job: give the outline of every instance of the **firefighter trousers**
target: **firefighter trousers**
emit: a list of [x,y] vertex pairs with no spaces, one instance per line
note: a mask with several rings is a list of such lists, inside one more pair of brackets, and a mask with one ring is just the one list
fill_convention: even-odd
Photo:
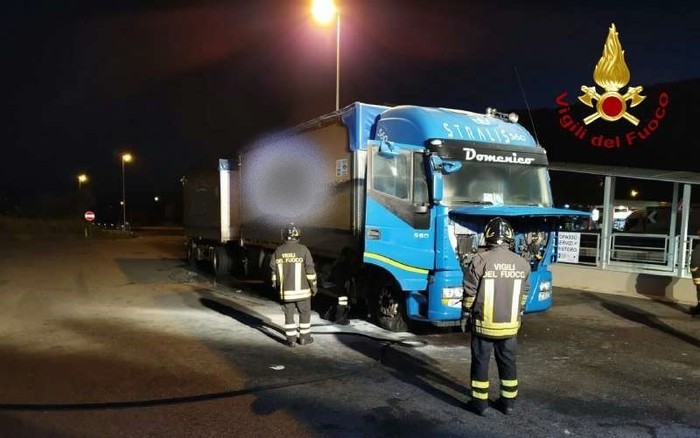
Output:
[[502,339],[491,339],[472,334],[471,341],[471,395],[473,400],[486,402],[488,398],[489,384],[489,365],[492,351],[494,352],[500,380],[500,396],[504,399],[513,399],[517,398],[518,388],[516,361],[517,337],[513,337]]
[[[298,335],[301,340],[308,340],[311,336],[311,325],[310,321],[311,317],[311,306],[310,299],[304,299],[304,300],[292,302],[287,302],[282,305],[285,318],[285,334],[288,342],[295,342]],[[298,325],[295,320],[295,314],[298,310],[299,316]]]

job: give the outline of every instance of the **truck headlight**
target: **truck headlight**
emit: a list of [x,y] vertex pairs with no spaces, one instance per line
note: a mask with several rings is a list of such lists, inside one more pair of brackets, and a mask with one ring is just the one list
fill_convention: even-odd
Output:
[[551,281],[541,281],[539,285],[539,291],[542,292],[547,292],[551,291],[552,287]]
[[463,288],[461,287],[452,287],[448,288],[443,288],[442,291],[442,297],[443,299],[447,299],[462,298],[463,294]]

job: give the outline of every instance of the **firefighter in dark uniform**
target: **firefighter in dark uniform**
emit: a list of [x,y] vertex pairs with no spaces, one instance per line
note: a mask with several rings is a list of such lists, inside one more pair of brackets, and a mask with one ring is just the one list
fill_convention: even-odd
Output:
[[[691,308],[690,312],[694,318],[700,318],[700,241],[694,246],[691,254],[691,258],[689,266],[693,282],[696,288],[696,295],[697,303],[695,307]],[[700,227],[696,231],[696,235],[700,238]]]
[[[270,268],[272,272],[272,285],[279,290],[282,305],[285,317],[285,324],[286,346],[294,347],[297,341],[301,346],[314,342],[311,333],[311,297],[317,293],[317,278],[312,257],[307,247],[299,243],[300,231],[295,225],[291,224],[282,232],[284,241],[275,251],[270,262]],[[295,321],[295,311],[299,312],[299,319],[298,326]]]
[[358,265],[356,252],[348,247],[342,249],[338,258],[333,264],[331,270],[331,277],[334,285],[333,289],[337,296],[337,305],[330,309],[328,313],[329,319],[340,325],[345,325],[349,324],[349,316],[350,308],[348,299],[352,288],[353,283],[358,274],[357,269]]
[[518,384],[516,368],[516,359],[517,335],[520,325],[521,316],[529,289],[530,266],[523,258],[511,251],[510,247],[514,240],[514,231],[510,224],[498,216],[487,223],[484,232],[486,247],[474,255],[465,273],[462,326],[470,325],[471,329],[471,399],[466,407],[484,417],[488,413],[489,373],[489,364],[492,351],[494,351],[500,380],[500,398],[498,402],[500,409],[507,415],[513,414],[515,400],[518,394]]

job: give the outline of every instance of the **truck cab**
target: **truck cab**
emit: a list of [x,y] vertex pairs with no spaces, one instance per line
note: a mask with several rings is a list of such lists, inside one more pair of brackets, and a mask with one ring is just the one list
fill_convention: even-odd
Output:
[[438,326],[455,325],[461,316],[462,282],[466,267],[479,247],[484,244],[483,228],[492,217],[501,216],[511,222],[517,234],[513,250],[527,260],[531,266],[530,291],[525,312],[548,310],[552,304],[552,273],[547,267],[555,261],[556,233],[563,218],[589,215],[589,213],[553,208],[546,153],[524,128],[496,112],[481,114],[437,108],[396,107],[382,113],[377,123],[377,139],[367,144],[368,165],[364,244],[364,259],[375,285],[371,299],[380,325],[391,330],[403,330],[411,320],[425,321]]

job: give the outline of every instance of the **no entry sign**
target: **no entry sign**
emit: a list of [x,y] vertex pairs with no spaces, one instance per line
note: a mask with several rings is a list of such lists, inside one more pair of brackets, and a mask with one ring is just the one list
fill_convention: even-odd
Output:
[[86,221],[90,222],[94,220],[95,218],[95,213],[91,211],[87,211],[84,213],[84,217]]

